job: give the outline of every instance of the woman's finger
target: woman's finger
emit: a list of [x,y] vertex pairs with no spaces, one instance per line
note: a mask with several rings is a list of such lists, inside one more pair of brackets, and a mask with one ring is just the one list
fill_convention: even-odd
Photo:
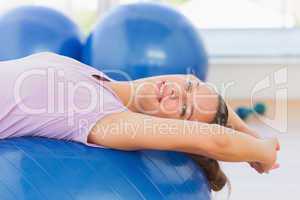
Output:
[[280,166],[280,165],[281,164],[277,163],[273,165],[271,169],[272,170],[278,169]]
[[262,174],[264,171],[260,164],[258,163],[253,162],[252,164],[251,162],[251,166],[259,173]]
[[277,151],[280,151],[280,143],[278,141],[276,148]]

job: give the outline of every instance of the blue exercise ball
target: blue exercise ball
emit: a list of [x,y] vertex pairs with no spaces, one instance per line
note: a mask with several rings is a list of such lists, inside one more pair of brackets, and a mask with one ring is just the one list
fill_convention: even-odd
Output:
[[0,61],[21,58],[37,52],[48,51],[67,56],[80,60],[83,43],[82,39],[82,35],[79,29],[68,17],[57,11],[49,8],[38,6],[24,6],[11,10],[0,17]]
[[188,19],[174,9],[161,4],[151,3],[137,3],[119,6],[110,12],[97,24],[87,40],[83,52],[83,62],[103,71],[107,73],[113,78],[119,80],[137,79],[155,75],[174,74],[182,74],[193,73],[202,80],[206,79],[208,61],[205,49],[198,32],[189,21]]
[[1,199],[10,200],[16,199],[20,200],[24,199],[37,200],[45,199],[74,200],[80,199],[81,200],[119,200],[123,199],[138,200],[151,200],[155,199],[166,200],[193,200],[197,199],[206,200],[210,199],[210,190],[206,179],[201,170],[187,157],[181,153],[156,151],[142,151],[130,152],[88,147],[78,143],[54,140],[42,138],[18,138],[14,139],[0,140],[0,195]]

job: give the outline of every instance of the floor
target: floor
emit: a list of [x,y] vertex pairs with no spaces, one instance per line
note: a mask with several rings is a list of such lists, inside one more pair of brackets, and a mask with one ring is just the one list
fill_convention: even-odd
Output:
[[[300,199],[300,159],[299,155],[300,151],[300,134],[287,134],[285,135],[280,135],[279,137],[281,144],[281,150],[279,154],[278,160],[281,165],[279,169],[273,171],[269,174],[263,175],[258,174],[246,164],[232,164],[224,163],[223,168],[230,180],[232,189],[229,200],[251,200],[255,199],[260,200],[266,199],[279,200],[290,200]],[[225,190],[215,196],[214,200],[227,200],[228,191]]]
[[231,193],[228,199],[228,190],[224,190],[221,192],[214,195],[214,200],[251,200],[255,199],[260,200],[270,199],[275,200],[290,200],[300,199],[300,131],[300,124],[298,120],[300,116],[299,111],[300,106],[297,103],[297,108],[290,108],[288,114],[288,127],[287,131],[283,133],[279,133],[275,130],[261,123],[257,120],[253,120],[248,123],[260,133],[276,134],[278,136],[281,146],[281,150],[278,156],[278,161],[281,165],[279,169],[275,170],[268,174],[262,175],[258,174],[246,164],[242,163],[235,164],[229,163],[222,163],[223,168],[230,180],[231,184]]

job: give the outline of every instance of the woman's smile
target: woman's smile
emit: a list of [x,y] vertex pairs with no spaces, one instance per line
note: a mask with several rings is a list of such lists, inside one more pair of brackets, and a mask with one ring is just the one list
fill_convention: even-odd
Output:
[[166,86],[166,82],[164,81],[159,81],[157,84],[157,98],[160,103],[165,96],[166,96],[165,92]]

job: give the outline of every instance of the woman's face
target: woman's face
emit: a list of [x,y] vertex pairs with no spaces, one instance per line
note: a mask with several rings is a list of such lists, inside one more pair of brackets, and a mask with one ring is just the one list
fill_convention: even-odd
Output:
[[218,96],[214,90],[209,87],[194,76],[190,75],[171,75],[167,76],[161,76],[138,80],[136,86],[136,91],[134,100],[138,111],[145,114],[149,114],[154,116],[161,117],[181,119],[206,122],[208,123],[212,121],[215,115],[218,105]]

